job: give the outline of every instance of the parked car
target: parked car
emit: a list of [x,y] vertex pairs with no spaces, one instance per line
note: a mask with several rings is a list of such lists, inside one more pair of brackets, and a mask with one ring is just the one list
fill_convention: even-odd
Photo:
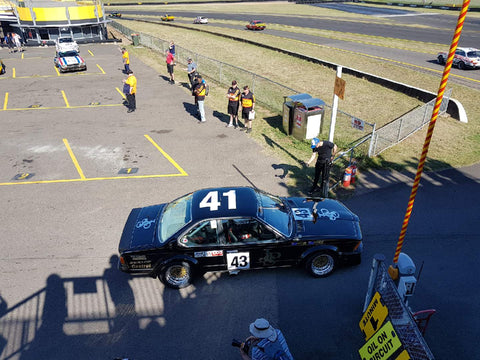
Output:
[[75,40],[74,40],[70,37],[59,37],[56,41],[56,49],[57,53],[61,53],[69,51],[74,51],[78,53],[79,51],[79,46]]
[[121,18],[122,16],[122,14],[118,12],[113,12],[111,13],[107,16],[112,17]]
[[160,20],[165,21],[174,21],[174,19],[175,19],[173,15],[170,15],[166,14],[160,18],[162,19]]
[[263,30],[266,28],[266,24],[262,21],[258,20],[254,20],[247,24],[246,27],[247,29],[252,30]]
[[74,71],[87,70],[87,66],[85,61],[76,51],[70,50],[72,51],[61,52],[57,53],[54,59],[55,66],[59,69],[60,72]]
[[[452,66],[457,66],[458,68],[463,70],[468,68],[473,69],[480,68],[480,50],[475,48],[457,47],[452,64]],[[446,62],[448,56],[448,52],[440,52],[437,56],[438,63],[444,65]]]
[[133,209],[126,222],[119,244],[119,267],[122,271],[132,273],[144,273],[158,279],[171,288],[183,288],[190,284],[194,275],[210,271],[228,271],[235,274],[242,270],[301,265],[314,277],[327,277],[342,263],[360,264],[363,246],[359,218],[338,201],[330,199],[294,197],[278,197],[250,187],[229,187],[204,189],[192,192],[169,203]]
[[196,24],[208,24],[208,18],[202,16],[198,16],[194,19],[193,23]]

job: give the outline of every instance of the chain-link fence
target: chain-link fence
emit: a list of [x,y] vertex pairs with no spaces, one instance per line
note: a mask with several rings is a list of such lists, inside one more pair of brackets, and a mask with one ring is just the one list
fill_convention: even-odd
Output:
[[[424,105],[415,109],[399,118],[383,126],[375,131],[372,137],[372,143],[370,156],[374,156],[378,155],[385,150],[399,143],[420,129],[431,120],[433,109],[435,105],[436,99],[434,99]],[[445,113],[452,93],[452,89],[450,89],[445,92],[439,111],[439,116]]]
[[376,255],[374,259],[368,288],[364,306],[364,312],[368,306],[376,291],[380,294],[383,303],[388,309],[388,316],[403,346],[408,352],[412,360],[433,360],[434,358],[417,325],[413,317],[411,312],[401,298],[393,281],[388,273],[384,260],[384,255]]

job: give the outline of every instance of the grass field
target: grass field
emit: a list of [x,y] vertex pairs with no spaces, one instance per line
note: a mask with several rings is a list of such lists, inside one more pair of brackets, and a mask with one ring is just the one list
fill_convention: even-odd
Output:
[[[285,85],[331,102],[335,74],[333,70],[275,52],[208,34],[200,33],[192,30],[121,20],[125,25],[139,32],[148,33],[165,40],[174,39],[177,45],[257,73]],[[213,21],[208,30],[235,36],[241,36],[268,44],[337,63],[436,92],[439,86],[441,73],[435,74],[413,71],[404,65],[384,61],[342,50],[273,36],[262,33],[216,27]],[[460,99],[470,119],[468,124],[462,124],[448,117],[438,119],[430,150],[426,168],[432,170],[478,162],[480,158],[479,142],[480,138],[480,106],[477,100],[480,92],[450,82],[448,88],[453,87],[453,97]],[[344,76],[347,84],[345,101],[340,100],[339,108],[366,121],[375,122],[378,127],[421,104],[417,100],[370,83],[366,80]],[[260,114],[266,121],[257,121],[254,136],[265,145],[267,151],[274,151],[292,165],[293,178],[303,176],[302,169],[298,168],[298,160],[308,159],[310,151],[308,144],[285,137],[278,124],[279,116],[264,109]],[[411,170],[416,166],[425,136],[424,130],[362,165]],[[347,39],[351,41],[373,42],[385,46],[390,43],[390,39],[320,31],[312,29],[286,27],[279,24],[269,24],[269,26],[288,31],[326,37]],[[162,58],[142,48],[133,48],[131,52],[141,57],[161,72],[165,72]],[[225,88],[214,89],[208,100],[208,106],[220,112],[225,112]],[[422,44],[422,48],[433,55],[441,44]],[[393,46],[400,48],[411,46],[411,42],[397,40]],[[341,132],[337,128],[336,140],[342,147]],[[329,11],[320,16],[335,16]],[[323,132],[323,137],[328,136],[328,128]],[[256,5],[248,4],[249,10]]]

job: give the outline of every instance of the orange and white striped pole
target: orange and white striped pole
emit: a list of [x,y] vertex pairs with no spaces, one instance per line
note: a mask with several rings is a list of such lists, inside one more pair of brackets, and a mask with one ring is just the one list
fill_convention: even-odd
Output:
[[[436,102],[432,114],[422,152],[419,162],[416,175],[413,184],[406,212],[402,226],[395,253],[393,260],[394,264],[397,264],[399,255],[401,251],[415,199],[428,151],[431,139],[440,108],[447,83],[453,60],[463,27],[470,2],[470,0],[464,0],[458,19],[457,24],[450,48],[446,63],[444,69],[442,78],[437,95]],[[392,267],[389,272],[392,277],[397,277],[392,274]]]

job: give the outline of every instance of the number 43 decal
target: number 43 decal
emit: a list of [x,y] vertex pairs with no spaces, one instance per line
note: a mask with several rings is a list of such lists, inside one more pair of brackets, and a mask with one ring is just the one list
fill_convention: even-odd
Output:
[[[208,208],[212,211],[217,211],[222,204],[219,200],[219,195],[218,191],[210,191],[201,201],[199,205],[200,208]],[[230,190],[230,191],[222,193],[222,197],[227,197],[227,203],[228,209],[236,209],[236,195],[235,190]]]
[[227,253],[227,269],[230,270],[245,269],[249,269],[250,267],[250,263],[249,252],[241,252],[239,253]]

